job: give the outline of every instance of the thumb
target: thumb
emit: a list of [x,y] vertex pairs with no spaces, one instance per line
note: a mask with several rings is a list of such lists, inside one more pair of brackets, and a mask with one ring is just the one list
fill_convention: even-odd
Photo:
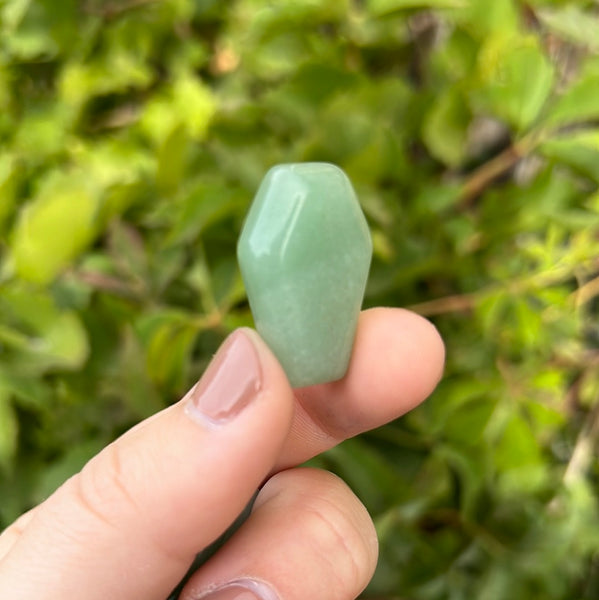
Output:
[[164,599],[184,574],[195,554],[219,536],[241,511],[270,470],[288,433],[293,411],[292,392],[280,366],[261,339],[251,330],[241,329],[227,339],[196,386],[179,403],[146,420],[106,448],[40,506],[36,508],[18,536],[9,528],[1,538],[13,540],[0,563],[0,598],[49,600],[82,597],[90,599]]

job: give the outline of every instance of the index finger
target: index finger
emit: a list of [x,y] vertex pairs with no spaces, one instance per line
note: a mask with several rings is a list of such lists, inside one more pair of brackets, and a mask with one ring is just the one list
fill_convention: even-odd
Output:
[[295,390],[295,413],[291,429],[275,467],[274,472],[299,464],[336,445],[347,438],[380,426],[404,414],[422,402],[433,390],[442,376],[445,356],[444,344],[436,328],[426,319],[410,311],[398,308],[373,308],[361,313],[349,368],[344,378],[338,381]]

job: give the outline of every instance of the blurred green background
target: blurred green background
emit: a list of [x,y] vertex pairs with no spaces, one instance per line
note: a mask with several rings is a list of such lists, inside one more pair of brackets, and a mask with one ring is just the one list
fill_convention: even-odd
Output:
[[488,0],[0,0],[0,527],[42,499],[104,445],[136,422],[176,400],[198,378],[217,345],[232,328],[252,323],[233,250],[246,211],[264,171],[278,162],[322,160],[340,164],[353,181],[370,223],[375,251],[365,304],[409,307],[433,319],[447,343],[446,377],[429,402],[401,420],[340,446],[314,462],[341,474],[368,506],[381,538],[381,564],[365,597],[408,600],[595,599],[599,596],[599,541],[597,440],[599,433],[599,8],[596,1]]

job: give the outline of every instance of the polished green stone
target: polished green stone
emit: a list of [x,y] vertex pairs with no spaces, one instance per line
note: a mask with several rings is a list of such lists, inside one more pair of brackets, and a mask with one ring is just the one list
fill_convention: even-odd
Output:
[[339,379],[345,374],[349,362],[372,254],[372,243],[368,226],[350,181],[341,169],[329,163],[297,163],[275,166],[267,173],[259,188],[248,215],[238,243],[238,259],[257,330],[278,358],[293,386],[300,387]]

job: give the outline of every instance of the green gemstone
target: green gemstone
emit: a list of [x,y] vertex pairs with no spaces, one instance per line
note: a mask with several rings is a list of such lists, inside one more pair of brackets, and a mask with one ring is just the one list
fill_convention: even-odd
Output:
[[276,166],[267,173],[257,192],[238,242],[237,255],[257,330],[280,361],[292,386],[299,387],[340,379],[345,374],[349,362],[372,254],[372,243],[368,226],[350,181],[341,169],[329,163],[296,163]]

